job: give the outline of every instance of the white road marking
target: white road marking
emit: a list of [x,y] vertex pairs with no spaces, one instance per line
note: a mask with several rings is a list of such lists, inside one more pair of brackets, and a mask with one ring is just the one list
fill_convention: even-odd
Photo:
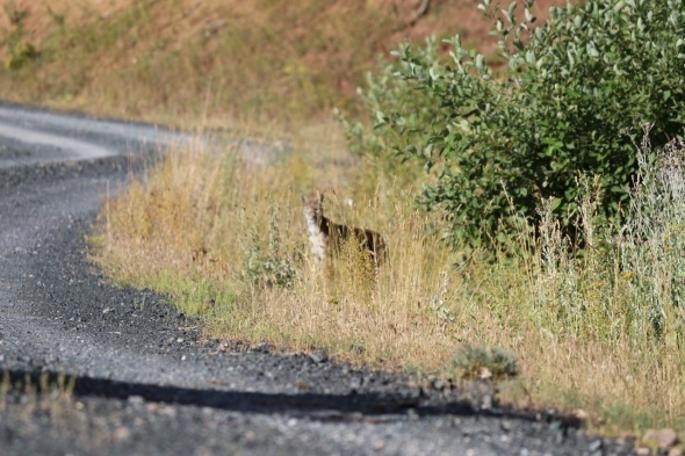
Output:
[[0,106],[0,118],[16,125],[17,122],[32,123],[77,131],[82,132],[103,134],[125,138],[131,141],[160,143],[167,144],[182,141],[189,141],[191,136],[186,134],[167,131],[152,125],[143,125],[94,119],[46,112],[35,111],[19,108],[11,108]]
[[117,151],[96,144],[59,135],[32,130],[0,123],[0,136],[29,144],[55,147],[69,151],[75,154],[76,158],[96,158],[117,155]]

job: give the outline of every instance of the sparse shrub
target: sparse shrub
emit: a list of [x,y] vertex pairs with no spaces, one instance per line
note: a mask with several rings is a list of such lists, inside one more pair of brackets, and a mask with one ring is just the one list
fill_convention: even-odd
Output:
[[[650,137],[655,146],[663,146],[669,139],[683,134],[685,99],[685,1],[611,0],[589,0],[582,5],[551,9],[548,23],[535,29],[531,12],[532,0],[526,0],[520,21],[515,1],[496,18],[496,29],[506,67],[502,76],[495,76],[480,53],[464,48],[458,36],[446,41],[450,58],[443,57],[433,40],[420,49],[405,46],[396,51],[397,61],[380,74],[370,78],[363,96],[373,128],[347,124],[347,130],[353,149],[365,153],[415,161],[428,171],[431,177],[419,200],[424,207],[443,209],[451,225],[447,238],[456,246],[464,241],[472,245],[491,244],[494,235],[524,217],[535,222],[539,220],[536,210],[541,200],[547,199],[554,214],[561,217],[563,231],[568,232],[579,212],[577,176],[582,174],[599,176],[602,197],[598,210],[609,217],[619,214],[621,205],[627,204],[630,184],[638,165],[630,134],[647,122],[654,122]],[[490,0],[483,0],[480,8],[490,12]]]
[[681,141],[673,141],[662,148],[653,149],[646,135],[642,145],[636,148],[638,163],[635,181],[627,204],[625,222],[615,225],[596,218],[596,210],[591,191],[580,205],[582,215],[576,223],[586,239],[585,248],[575,253],[569,238],[562,233],[560,221],[554,217],[547,201],[541,212],[539,231],[529,274],[535,278],[535,298],[534,310],[540,325],[551,331],[577,338],[603,340],[613,343],[625,342],[646,351],[672,349],[685,355],[683,340],[685,333],[685,232],[685,147]]
[[38,52],[34,45],[27,40],[24,28],[26,19],[28,16],[28,11],[17,7],[13,0],[4,4],[4,11],[10,24],[10,29],[8,34],[3,40],[5,51],[4,66],[8,69],[17,69],[34,59],[38,56]]
[[627,222],[621,233],[620,254],[622,274],[629,285],[629,294],[632,304],[629,330],[632,336],[649,334],[660,340],[665,337],[685,348],[685,270],[685,144],[681,141],[673,141],[660,151],[654,151],[646,139],[639,149],[638,157],[639,167],[638,179],[628,209]]
[[496,347],[489,347],[478,345],[464,344],[459,348],[452,361],[452,366],[462,378],[472,380],[472,379],[483,378],[491,379],[495,381],[518,375],[519,370],[516,359],[514,355],[506,351]]
[[295,269],[290,258],[286,257],[282,252],[278,225],[275,211],[272,211],[271,220],[269,228],[269,239],[267,251],[264,253],[260,245],[259,237],[254,233],[248,247],[244,276],[248,283],[257,286],[275,287],[288,288],[292,286],[295,278]]
[[47,12],[53,25],[60,29],[64,28],[65,24],[65,15],[64,13],[60,13],[54,10],[50,7],[48,5]]
[[449,305],[449,276],[447,272],[443,271],[441,274],[441,279],[440,288],[437,293],[432,296],[430,302],[430,307],[435,317],[440,323],[443,328],[444,328],[453,323],[456,319]]

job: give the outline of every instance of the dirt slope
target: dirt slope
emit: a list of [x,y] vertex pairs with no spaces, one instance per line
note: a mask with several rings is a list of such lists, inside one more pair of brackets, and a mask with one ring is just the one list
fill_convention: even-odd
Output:
[[[10,24],[8,13],[26,12],[21,39],[33,45],[39,53],[17,68],[0,70],[0,97],[109,114],[170,121],[182,119],[215,118],[220,122],[247,118],[253,121],[308,119],[329,115],[333,105],[354,110],[356,87],[362,82],[364,73],[371,69],[401,41],[417,41],[431,34],[444,35],[460,32],[467,42],[489,53],[494,48],[494,39],[488,35],[489,23],[476,8],[477,0],[431,0],[424,11],[422,0],[306,0],[302,2],[257,0],[244,1],[234,0],[85,0],[81,2],[17,0],[0,14],[0,37],[6,37],[18,26]],[[564,0],[544,0],[536,3],[542,18],[548,6],[563,4]],[[6,42],[0,52],[4,59],[14,52]]]

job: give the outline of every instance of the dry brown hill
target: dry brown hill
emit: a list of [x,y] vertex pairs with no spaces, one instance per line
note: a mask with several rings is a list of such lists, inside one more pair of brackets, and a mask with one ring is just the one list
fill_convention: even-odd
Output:
[[[329,114],[332,106],[354,109],[355,87],[361,83],[363,75],[401,41],[417,41],[430,34],[444,35],[461,33],[466,42],[487,52],[493,49],[494,41],[488,34],[490,25],[477,9],[477,0],[305,0],[296,2],[285,0],[58,0],[49,1],[18,0],[6,3],[0,18],[0,39],[5,38],[0,55],[5,59],[13,52],[6,38],[18,28],[8,20],[11,14],[26,12],[21,40],[31,44],[39,53],[15,68],[0,70],[0,98],[81,109],[103,114],[176,122],[200,116],[216,119],[289,120],[309,119]],[[548,6],[562,4],[564,0],[537,1],[536,7],[542,18]]]

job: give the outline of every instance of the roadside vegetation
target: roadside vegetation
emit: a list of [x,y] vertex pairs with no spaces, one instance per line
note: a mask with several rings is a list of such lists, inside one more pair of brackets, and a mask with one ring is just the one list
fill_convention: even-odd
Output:
[[481,54],[464,46],[459,36],[447,41],[450,57],[444,59],[433,42],[424,47],[402,46],[396,54],[398,60],[372,79],[363,95],[370,122],[349,127],[352,148],[360,153],[408,161],[423,167],[434,180],[424,190],[419,201],[427,208],[438,208],[449,213],[452,224],[447,240],[452,243],[486,244],[507,231],[522,218],[538,222],[540,201],[549,200],[555,214],[562,218],[568,234],[580,212],[578,175],[595,176],[599,179],[600,200],[598,210],[609,219],[620,215],[625,207],[638,164],[635,143],[641,140],[643,126],[649,124],[648,139],[659,148],[682,133],[685,122],[685,7],[682,1],[672,0],[658,4],[636,1],[590,1],[581,7],[553,8],[545,27],[537,27],[530,1],[517,2],[524,12],[517,15],[516,2],[502,12],[488,1],[481,3],[482,9],[493,15],[507,72],[496,77]]
[[[654,166],[643,162],[642,183],[631,198],[631,222],[608,230],[597,213],[598,200],[589,181],[581,203],[583,216],[578,225],[593,246],[575,254],[548,202],[543,206],[538,236],[528,224],[514,230],[515,243],[498,244],[496,250],[472,250],[465,259],[466,246],[450,251],[436,234],[443,218],[416,208],[414,201],[418,188],[399,177],[389,177],[374,160],[366,158],[349,168],[338,165],[352,160],[341,148],[325,153],[300,145],[292,156],[265,167],[240,161],[232,151],[178,150],[144,180],[135,182],[123,196],[107,202],[93,244],[96,262],[122,284],[152,288],[170,295],[182,312],[200,317],[208,337],[240,338],[256,343],[266,340],[288,350],[325,349],[331,356],[390,369],[415,369],[451,377],[480,377],[484,368],[494,375],[521,372],[502,398],[524,406],[554,405],[570,411],[582,408],[606,431],[637,430],[655,426],[684,427],[682,411],[685,406],[681,313],[677,306],[683,284],[673,275],[681,273],[683,257],[682,219],[685,209],[682,181],[685,149],[675,145]],[[391,258],[374,277],[353,248],[336,260],[333,274],[317,274],[310,259],[299,194],[313,187],[327,191],[327,213],[333,220],[377,229],[385,236]],[[486,346],[514,354],[515,369],[503,355],[494,364]],[[658,334],[654,316],[659,315]]]
[[[101,112],[198,125],[249,118],[245,132],[273,120],[301,127],[292,137],[293,151],[265,164],[233,149],[180,146],[117,197],[107,200],[91,240],[93,260],[119,283],[166,292],[183,312],[199,318],[208,337],[239,338],[296,350],[324,349],[332,356],[389,369],[411,369],[456,378],[490,377],[507,381],[500,398],[522,406],[550,405],[589,414],[591,424],[607,432],[639,431],[665,425],[685,432],[685,147],[682,142],[685,107],[685,5],[684,1],[592,0],[553,11],[542,27],[530,1],[503,10],[485,0],[480,5],[495,25],[500,50],[484,45],[479,53],[461,38],[398,47],[394,60],[368,78],[359,98],[354,89],[364,71],[405,36],[382,13],[383,2],[360,9],[355,2],[331,2],[336,13],[326,17],[309,3],[254,2],[234,16],[224,14],[219,3],[208,2],[197,15],[224,20],[213,29],[205,19],[198,29],[181,19],[185,2],[143,2],[113,10],[106,20],[97,18],[78,29],[53,27],[23,60],[1,74],[0,96],[78,108],[96,102]],[[391,256],[375,273],[354,248],[345,249],[324,273],[316,270],[310,257],[299,195],[315,189],[326,192],[326,214],[336,221],[383,232]],[[335,106],[342,109],[342,128],[312,121]],[[24,18],[15,24],[14,44],[30,34]],[[449,10],[446,3],[436,2],[428,21]],[[155,23],[161,10],[168,11],[168,23]],[[363,11],[354,22],[344,18],[352,12]],[[413,24],[408,38],[423,36]]]

